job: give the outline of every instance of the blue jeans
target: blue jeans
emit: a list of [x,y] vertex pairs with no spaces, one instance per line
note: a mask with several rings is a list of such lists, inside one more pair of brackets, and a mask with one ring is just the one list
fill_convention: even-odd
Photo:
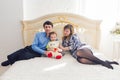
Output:
[[11,64],[15,63],[17,61],[21,60],[25,60],[30,59],[36,57],[41,57],[41,54],[36,52],[32,50],[31,46],[26,46],[25,48],[17,50],[17,51],[7,56],[8,59],[10,63]]

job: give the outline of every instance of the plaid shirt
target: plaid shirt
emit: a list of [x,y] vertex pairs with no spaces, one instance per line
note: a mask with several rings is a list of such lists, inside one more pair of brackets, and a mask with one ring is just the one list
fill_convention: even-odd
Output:
[[64,47],[69,47],[70,49],[70,51],[74,58],[75,56],[76,58],[76,53],[78,49],[80,49],[83,45],[87,45],[82,43],[81,44],[80,38],[75,34],[74,34],[69,38],[71,39],[67,40],[66,39],[62,41],[63,48]]

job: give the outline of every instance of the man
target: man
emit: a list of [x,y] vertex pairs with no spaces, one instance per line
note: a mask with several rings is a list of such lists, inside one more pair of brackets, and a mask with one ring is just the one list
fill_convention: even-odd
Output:
[[53,23],[49,21],[46,21],[43,25],[45,32],[40,32],[36,33],[34,40],[31,46],[26,46],[26,47],[15,52],[7,56],[7,59],[9,59],[1,63],[2,66],[7,66],[11,64],[11,65],[17,61],[21,60],[25,60],[30,59],[36,57],[41,57],[42,55],[46,55],[47,57],[48,51],[46,51],[46,46],[50,40],[49,37],[49,33],[52,31],[53,27]]

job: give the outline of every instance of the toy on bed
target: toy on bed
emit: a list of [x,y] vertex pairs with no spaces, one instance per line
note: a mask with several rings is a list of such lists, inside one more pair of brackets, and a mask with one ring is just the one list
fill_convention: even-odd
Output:
[[58,40],[57,39],[57,33],[53,32],[50,32],[49,36],[50,38],[50,42],[48,42],[47,49],[49,52],[47,56],[50,58],[53,58],[51,57],[58,59],[60,59],[62,56],[61,52],[63,51],[60,49],[59,50],[59,45],[60,45]]

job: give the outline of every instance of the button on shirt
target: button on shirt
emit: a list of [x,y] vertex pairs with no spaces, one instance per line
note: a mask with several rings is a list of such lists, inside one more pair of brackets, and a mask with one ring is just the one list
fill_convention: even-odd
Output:
[[34,40],[32,44],[32,49],[37,52],[41,54],[44,54],[46,50],[46,47],[49,41],[50,41],[49,36],[48,38],[46,32],[39,32],[37,33],[36,34]]

